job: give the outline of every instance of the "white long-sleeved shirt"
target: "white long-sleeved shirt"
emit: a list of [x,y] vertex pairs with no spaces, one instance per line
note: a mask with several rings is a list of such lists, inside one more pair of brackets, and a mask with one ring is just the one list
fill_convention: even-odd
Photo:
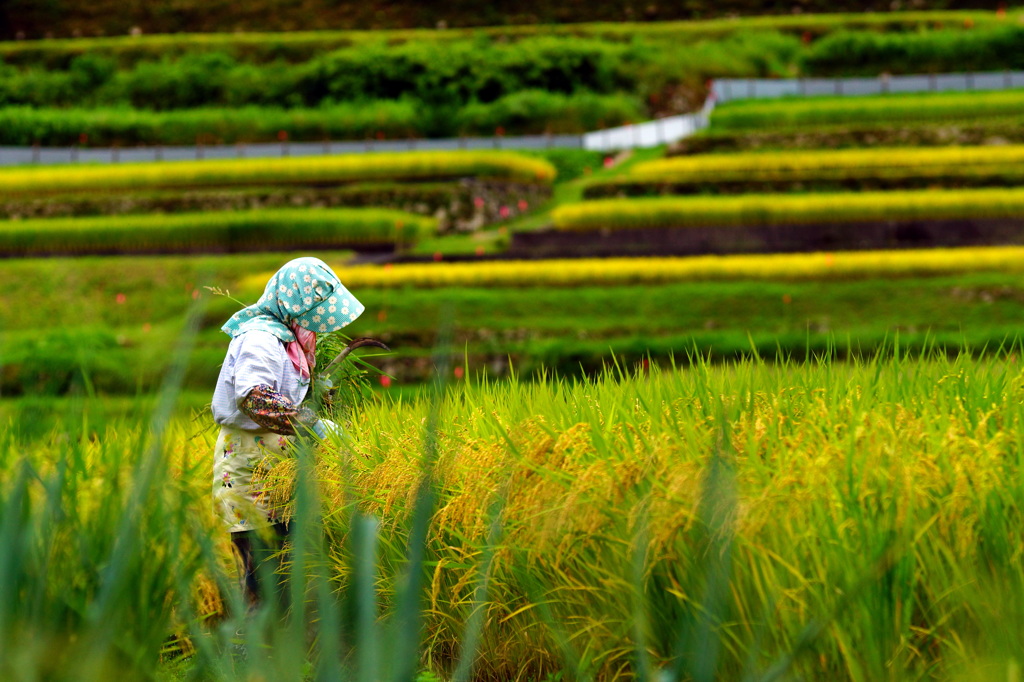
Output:
[[229,346],[216,386],[212,402],[212,410],[215,422],[220,425],[251,431],[265,431],[241,411],[238,406],[253,388],[259,385],[269,385],[297,405],[305,398],[309,384],[308,379],[303,379],[287,355],[285,343],[272,334],[262,331],[249,331],[234,337]]

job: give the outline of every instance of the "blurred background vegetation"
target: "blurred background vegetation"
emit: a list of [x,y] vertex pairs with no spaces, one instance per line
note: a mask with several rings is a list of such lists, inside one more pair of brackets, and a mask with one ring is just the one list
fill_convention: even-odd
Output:
[[222,0],[208,2],[182,0],[172,3],[125,3],[99,2],[7,0],[3,6],[7,39],[20,34],[28,38],[126,34],[134,29],[146,33],[251,31],[258,30],[289,31],[336,29],[381,29],[490,26],[593,22],[658,21],[756,15],[907,10],[993,9],[992,3],[971,0],[888,2],[837,3],[818,0],[788,0],[784,2],[755,3],[744,0],[713,2],[697,0],[685,3],[664,3],[618,1],[553,3],[541,0],[479,4],[463,0],[419,2],[379,2],[355,3],[326,0],[263,0],[242,6]]
[[283,133],[293,140],[435,137],[505,134],[577,133],[692,110],[706,99],[709,79],[727,77],[796,77],[992,71],[1024,68],[1024,31],[1015,12],[924,12],[911,15],[835,15],[723,20],[716,23],[591,24],[524,30],[522,26],[458,31],[339,31],[251,34],[192,34],[11,42],[0,44],[1,144],[83,145],[204,144],[277,141]]
[[[66,148],[68,163],[0,168],[0,678],[18,680],[188,679],[603,680],[1017,680],[1020,674],[1022,512],[1020,334],[1024,303],[1024,89],[839,96],[721,102],[704,130],[665,147],[598,151],[557,147],[554,138],[700,110],[715,79],[853,77],[992,72],[1007,85],[1024,66],[1024,9],[985,2],[720,2],[416,3],[5,0],[0,5],[0,145]],[[389,343],[334,415],[350,436],[270,467],[273,494],[295,494],[290,620],[270,606],[249,613],[241,602],[227,540],[207,511],[213,431],[207,407],[228,340],[219,327],[238,307],[256,300],[271,272],[301,253],[326,259],[367,309],[347,331]],[[189,146],[190,160],[121,163],[123,149]],[[540,135],[532,151],[503,150],[510,135]],[[426,138],[453,138],[450,151],[412,149]],[[329,154],[339,139],[361,144],[363,153]],[[255,143],[274,144],[275,159],[249,157]],[[78,154],[103,149],[104,163],[76,162]],[[372,151],[384,141],[409,151]]]

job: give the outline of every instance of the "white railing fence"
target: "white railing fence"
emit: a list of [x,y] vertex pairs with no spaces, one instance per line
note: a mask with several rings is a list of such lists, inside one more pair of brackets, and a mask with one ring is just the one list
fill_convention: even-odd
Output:
[[664,144],[669,144],[691,135],[708,126],[710,116],[715,104],[714,97],[708,97],[700,112],[664,118],[633,125],[622,126],[584,134],[582,138],[582,147],[589,150],[600,151],[610,151],[622,149],[655,147]]

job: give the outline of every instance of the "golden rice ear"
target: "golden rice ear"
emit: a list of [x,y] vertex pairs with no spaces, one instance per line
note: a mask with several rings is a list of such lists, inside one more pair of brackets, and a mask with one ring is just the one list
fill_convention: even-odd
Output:
[[294,497],[297,467],[297,461],[294,457],[282,456],[269,453],[253,468],[251,483],[254,490],[259,490],[257,497],[259,504],[272,513],[278,521],[287,522],[291,520],[294,514]]
[[337,388],[331,388],[323,393],[322,400],[322,405],[323,409],[326,413],[330,413],[333,409],[334,403],[337,396],[338,390]]

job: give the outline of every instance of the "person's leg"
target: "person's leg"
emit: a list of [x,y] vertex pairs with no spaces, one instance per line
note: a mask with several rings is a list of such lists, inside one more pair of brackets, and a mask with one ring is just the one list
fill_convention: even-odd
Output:
[[239,559],[242,584],[247,603],[251,606],[258,605],[264,596],[261,583],[261,573],[268,573],[277,576],[273,581],[279,602],[283,610],[287,605],[287,577],[282,567],[287,561],[287,554],[282,550],[289,533],[288,524],[278,523],[268,528],[268,537],[264,538],[264,533],[253,531],[239,531],[231,534],[233,546]]
[[258,567],[255,544],[260,540],[253,531],[238,531],[230,534],[232,542],[239,564],[239,569],[244,596],[247,604],[251,607],[257,605],[260,597]]
[[286,547],[290,529],[288,523],[276,523],[271,527],[270,542],[266,547],[266,553],[262,560],[262,565],[265,565],[274,576],[271,583],[276,591],[279,606],[282,613],[286,612],[290,604],[288,582],[289,577],[287,567],[289,560],[289,555]]

